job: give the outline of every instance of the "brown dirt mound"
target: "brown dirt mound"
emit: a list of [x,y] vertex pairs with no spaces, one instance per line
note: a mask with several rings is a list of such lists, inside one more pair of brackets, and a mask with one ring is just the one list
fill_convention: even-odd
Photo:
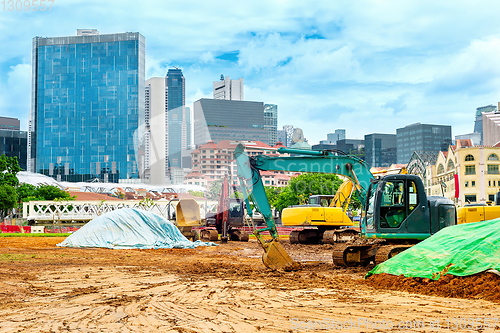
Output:
[[434,296],[463,298],[476,299],[482,299],[498,303],[500,303],[500,276],[492,273],[482,273],[470,276],[462,277],[455,276],[448,274],[442,277],[438,280],[433,280],[426,278],[420,278],[404,277],[403,275],[397,276],[383,273],[371,276],[366,281],[367,284],[378,289],[383,289],[403,291],[414,293],[419,293]]

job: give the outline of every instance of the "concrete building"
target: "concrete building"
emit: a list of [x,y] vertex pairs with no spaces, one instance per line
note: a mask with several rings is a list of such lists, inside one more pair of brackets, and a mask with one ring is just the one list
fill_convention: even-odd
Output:
[[467,203],[484,203],[488,201],[494,201],[495,195],[499,190],[500,186],[500,147],[486,146],[473,146],[471,140],[458,140],[456,145],[449,147],[448,151],[439,153],[435,166],[428,168],[428,174],[433,176],[428,178],[427,186],[428,194],[435,195],[444,195],[453,200],[459,205],[463,205]]
[[194,112],[194,142],[196,146],[212,141],[216,143],[224,140],[237,141],[260,141],[267,144],[269,139],[264,120],[264,104],[260,102],[208,99],[201,99],[194,102],[193,106]]
[[452,142],[451,126],[447,125],[436,125],[416,123],[397,129],[397,164],[407,164],[414,151],[425,152],[434,152],[445,151]]
[[284,130],[277,130],[277,138],[278,142],[281,142],[286,148],[287,146],[287,138],[286,131]]
[[[250,156],[254,156],[262,154],[269,155],[276,155],[273,151],[260,150],[259,148],[264,148],[268,149],[272,147],[262,142],[256,141],[245,141],[241,142],[235,141],[223,140],[216,144],[214,141],[210,141],[205,144],[198,146],[198,148],[192,152],[193,170],[191,173],[185,176],[185,183],[192,185],[198,185],[205,186],[214,181],[221,179],[227,174],[230,184],[235,185],[239,185],[237,174],[237,167],[233,155],[234,150],[240,142],[246,146],[245,152]],[[264,173],[266,177],[262,176],[264,185],[273,186],[286,186],[291,176],[289,172],[276,172],[272,171]],[[278,146],[273,147],[278,149]]]
[[27,161],[28,133],[25,131],[20,131],[20,120],[16,118],[0,117],[0,156],[4,155],[8,157],[16,157],[19,165],[22,170],[27,170]]
[[482,125],[483,127],[482,132],[482,139],[483,145],[495,145],[500,142],[500,112],[491,112],[487,113],[482,113]]
[[76,36],[44,38],[38,37],[33,38],[32,67],[32,104],[30,117],[32,130],[29,157],[31,161],[31,171],[41,173],[63,181],[85,181],[97,179],[107,182],[118,182],[141,178],[144,166],[145,76],[145,38],[138,33],[99,34],[97,30],[82,30]]
[[20,130],[20,120],[16,118],[5,117],[1,117],[0,115],[0,130]]
[[388,134],[372,133],[364,136],[364,145],[365,161],[372,167],[389,167],[397,162],[397,138],[396,134]]
[[221,74],[220,81],[213,81],[213,99],[232,100],[244,101],[244,92],[243,77],[238,80],[231,80],[229,76],[225,77]]
[[335,133],[329,133],[327,134],[327,138],[326,140],[322,140],[321,139],[320,144],[332,144],[336,145],[337,143],[337,141],[346,139],[346,130],[344,129],[338,129],[333,132]]
[[148,179],[150,184],[165,184],[165,179],[167,162],[166,159],[166,132],[165,119],[166,115],[165,80],[163,77],[155,77],[147,80],[145,84],[145,122],[146,126],[145,141],[145,178]]

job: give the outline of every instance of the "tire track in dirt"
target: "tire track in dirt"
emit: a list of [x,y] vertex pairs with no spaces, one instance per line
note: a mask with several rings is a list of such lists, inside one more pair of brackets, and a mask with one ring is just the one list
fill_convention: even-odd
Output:
[[[399,293],[375,292],[368,287],[361,287],[356,290],[345,288],[309,288],[307,284],[300,288],[268,288],[265,281],[240,281],[201,276],[197,279],[180,277],[172,274],[159,275],[154,271],[126,273],[123,267],[108,267],[100,270],[88,268],[67,268],[62,278],[54,279],[61,272],[51,271],[42,272],[32,286],[40,288],[48,284],[53,291],[50,297],[35,295],[25,298],[25,302],[33,301],[33,305],[13,312],[6,309],[0,310],[0,331],[5,332],[60,332],[75,331],[88,332],[290,332],[292,320],[321,322],[325,319],[348,320],[352,318],[367,318],[391,321],[450,318],[458,313],[482,317],[486,312],[495,313],[499,307],[489,302],[437,298]],[[89,278],[79,282],[78,278],[88,274]],[[360,330],[343,330],[347,332],[354,332]],[[98,283],[98,288],[91,288]]]

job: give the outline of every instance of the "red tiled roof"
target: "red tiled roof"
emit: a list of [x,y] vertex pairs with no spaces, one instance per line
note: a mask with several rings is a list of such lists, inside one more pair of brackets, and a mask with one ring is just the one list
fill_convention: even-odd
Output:
[[71,191],[69,192],[71,196],[76,196],[76,200],[79,201],[96,201],[105,200],[109,201],[118,200],[122,201],[122,199],[121,199],[103,194],[90,192],[81,192]]

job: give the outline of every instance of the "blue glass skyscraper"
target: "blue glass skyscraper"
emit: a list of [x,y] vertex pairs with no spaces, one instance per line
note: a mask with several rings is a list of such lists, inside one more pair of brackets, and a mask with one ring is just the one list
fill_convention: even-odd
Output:
[[190,138],[191,134],[190,127],[190,109],[185,106],[185,79],[181,70],[177,69],[169,69],[165,78],[166,82],[167,120],[167,148],[168,168],[182,168],[182,151],[187,149],[191,145]]
[[99,34],[96,30],[79,30],[77,36],[47,38],[37,37],[33,39],[32,80],[31,141],[29,145],[32,171],[42,173],[64,181],[85,181],[96,178],[104,181],[117,182],[121,179],[139,178],[142,167],[143,153],[141,128],[144,123],[145,39],[140,33]]

